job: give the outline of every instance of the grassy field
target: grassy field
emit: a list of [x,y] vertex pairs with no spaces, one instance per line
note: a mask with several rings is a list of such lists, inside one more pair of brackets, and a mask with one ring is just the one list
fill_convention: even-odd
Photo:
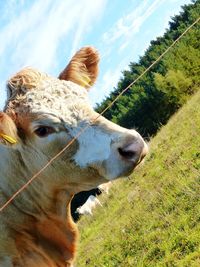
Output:
[[93,217],[86,217],[81,220],[78,225],[81,233],[80,239],[79,252],[76,266],[81,267],[87,266],[94,267],[115,267],[170,266],[189,267],[193,266],[200,267],[200,91],[164,126],[150,144],[151,152],[144,165],[135,172],[130,180],[126,179],[117,181],[114,183],[109,195],[103,199],[103,206],[96,209]]

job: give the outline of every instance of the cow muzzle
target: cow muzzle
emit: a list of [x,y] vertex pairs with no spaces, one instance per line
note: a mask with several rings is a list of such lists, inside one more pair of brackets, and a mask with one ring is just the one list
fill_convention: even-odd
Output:
[[133,163],[134,166],[138,165],[144,159],[148,152],[148,147],[146,143],[144,142],[142,138],[138,138],[137,140],[133,140],[133,142],[118,148],[118,152],[122,160],[132,163]]
[[108,180],[112,180],[117,178],[126,176],[131,174],[136,167],[137,166],[141,163],[147,154],[148,152],[148,146],[141,136],[135,131],[132,130],[125,132],[119,136],[115,139],[113,141],[111,145],[110,156],[103,163],[103,168],[102,172],[105,177],[107,177]]

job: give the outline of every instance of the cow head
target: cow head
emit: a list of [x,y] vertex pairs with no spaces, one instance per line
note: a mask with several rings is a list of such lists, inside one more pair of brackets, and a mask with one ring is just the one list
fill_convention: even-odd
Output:
[[20,151],[20,156],[24,161],[23,165],[33,172],[41,167],[75,137],[78,138],[61,154],[59,159],[55,160],[46,172],[49,180],[50,184],[61,189],[69,188],[74,193],[92,188],[108,180],[112,180],[130,174],[133,170],[142,160],[147,153],[147,146],[139,133],[134,130],[129,130],[121,127],[111,122],[100,116],[93,110],[88,101],[88,94],[87,90],[91,87],[97,78],[99,57],[97,51],[93,48],[89,47],[85,47],[78,51],[63,72],[56,78],[51,77],[34,69],[28,68],[24,69],[11,78],[8,82],[8,98],[5,111],[14,121],[18,130],[18,143],[14,149]]

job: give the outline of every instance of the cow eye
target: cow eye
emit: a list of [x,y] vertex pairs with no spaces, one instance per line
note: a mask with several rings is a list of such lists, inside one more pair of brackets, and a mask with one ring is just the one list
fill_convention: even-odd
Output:
[[35,130],[35,134],[40,137],[45,137],[54,132],[56,131],[51,127],[43,126],[42,126],[40,127]]

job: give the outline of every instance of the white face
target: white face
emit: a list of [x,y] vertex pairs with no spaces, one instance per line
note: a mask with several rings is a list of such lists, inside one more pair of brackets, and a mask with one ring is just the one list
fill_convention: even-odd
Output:
[[[144,142],[142,138],[136,131],[132,130],[128,130],[113,124],[113,123],[100,116],[95,124],[90,126],[78,137],[79,149],[73,157],[77,165],[81,167],[81,168],[92,167],[98,170],[100,174],[108,180],[112,180],[125,175],[129,174],[138,163],[147,151],[147,146]],[[72,135],[77,132],[77,128],[72,131]]]
[[[35,118],[31,123],[32,142],[34,142],[34,146],[50,157],[56,153],[61,149],[74,137],[78,136],[76,142],[68,149],[63,153],[63,157],[67,160],[66,166],[62,165],[61,169],[68,174],[69,164],[73,165],[71,168],[73,172],[73,179],[81,181],[81,179],[86,183],[86,178],[91,179],[87,182],[92,186],[96,186],[96,184],[101,183],[106,180],[112,180],[130,174],[137,165],[147,153],[147,146],[140,135],[136,131],[123,128],[113,123],[98,115],[89,105],[86,93],[79,90],[85,90],[70,82],[56,80],[56,82],[62,83],[62,88],[67,85],[62,92],[66,93],[55,97],[54,91],[49,93],[53,101],[42,101],[42,93],[41,100],[37,98],[40,94],[34,95],[33,92],[27,93],[27,97],[29,100],[30,106]],[[78,134],[84,129],[81,135]],[[94,175],[93,179],[89,176]],[[35,100],[36,96],[37,102]]]

